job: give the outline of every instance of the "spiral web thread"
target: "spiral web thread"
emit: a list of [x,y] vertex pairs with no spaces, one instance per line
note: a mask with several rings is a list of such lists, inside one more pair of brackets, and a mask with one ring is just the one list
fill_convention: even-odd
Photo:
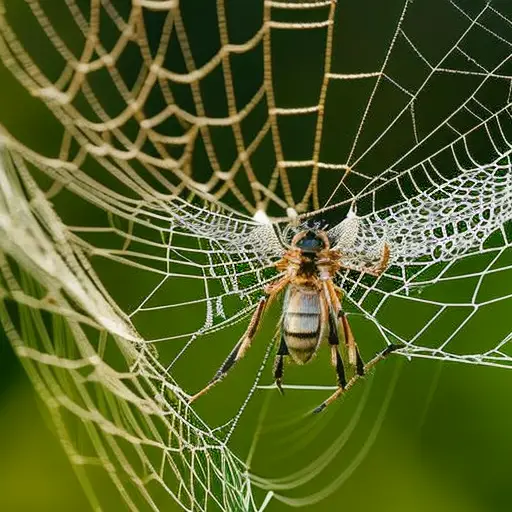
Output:
[[[486,320],[510,308],[510,291],[511,143],[512,11],[506,2],[433,2],[396,2],[385,6],[386,19],[375,15],[386,29],[360,68],[344,56],[355,53],[365,30],[350,31],[352,12],[336,1],[262,3],[244,31],[242,12],[220,0],[205,4],[203,13],[176,1],[132,1],[123,9],[112,0],[65,1],[57,13],[43,2],[28,0],[19,3],[4,1],[0,11],[0,56],[6,69],[44,107],[59,131],[58,148],[35,149],[3,121],[0,138],[4,151],[1,176],[0,219],[2,323],[42,397],[49,406],[59,434],[96,509],[102,506],[86,468],[103,468],[129,508],[160,510],[170,496],[188,510],[257,510],[243,463],[226,446],[258,382],[257,378],[223,430],[210,429],[183,401],[184,392],[173,379],[173,368],[193,350],[196,340],[247,319],[266,285],[276,277],[273,266],[295,228],[286,227],[285,215],[310,211],[326,214],[356,205],[359,214],[331,227],[330,232],[349,269],[338,276],[353,325],[371,324],[380,345],[400,341],[405,355],[509,367],[512,361],[508,325],[487,328]],[[313,52],[320,77],[312,76],[316,97],[284,94],[283,76],[292,77],[307,59],[291,60],[280,73],[279,51],[287,35],[313,47],[320,40],[324,51]],[[434,52],[417,25],[431,11],[449,25]],[[384,242],[391,247],[391,266],[377,280],[359,271],[377,262]],[[109,292],[102,264],[133,282],[120,298]],[[64,209],[69,200],[95,210],[93,220],[76,222]],[[69,433],[72,419],[78,419],[89,442],[76,444]],[[290,145],[290,133],[305,132],[310,144]],[[197,31],[215,35],[207,50],[198,43]],[[398,320],[401,314],[415,318],[405,329]],[[250,70],[255,78],[241,86],[240,77]],[[274,218],[274,226],[264,223],[265,211]],[[448,84],[457,97],[443,94]],[[44,42],[44,58],[35,46]],[[218,100],[220,82],[225,101]],[[297,148],[311,152],[299,157]]]

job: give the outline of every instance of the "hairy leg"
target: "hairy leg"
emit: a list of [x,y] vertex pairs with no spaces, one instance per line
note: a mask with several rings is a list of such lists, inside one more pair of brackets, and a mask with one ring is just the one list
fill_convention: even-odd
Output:
[[369,267],[353,265],[349,265],[344,263],[342,264],[342,268],[355,271],[365,273],[377,277],[381,275],[385,271],[389,265],[390,257],[390,249],[388,244],[384,243],[382,248],[381,257],[378,263],[373,267]]
[[357,373],[361,375],[364,370],[364,365],[347,318],[341,306],[341,300],[343,296],[342,290],[338,287],[336,287],[332,281],[329,280],[324,282],[324,295],[330,307],[336,318],[339,336],[341,337],[347,347],[349,363],[356,368]]
[[[333,402],[346,391],[352,387],[363,375],[357,374],[352,377],[344,388],[340,388],[337,390],[319,406],[314,409],[313,413],[318,413],[322,411],[329,405]],[[364,367],[364,373],[366,373],[380,361],[384,359],[393,352],[404,347],[401,345],[397,345],[391,344],[367,364]]]
[[339,352],[339,343],[338,330],[336,326],[336,320],[332,313],[329,310],[329,306],[328,299],[325,295],[325,290],[322,295],[323,309],[322,307],[323,316],[322,321],[324,324],[328,322],[329,326],[329,333],[328,340],[331,352],[331,363],[336,372],[337,384],[342,390],[346,385],[346,380],[345,371],[342,358]]
[[206,393],[225,376],[234,365],[238,361],[242,358],[250,347],[261,321],[265,309],[275,298],[289,283],[289,278],[285,276],[269,286],[266,291],[268,296],[261,299],[244,334],[235,346],[207,386],[193,396],[189,398],[189,403],[194,401],[198,398]]
[[274,377],[275,383],[280,393],[284,394],[282,387],[282,380],[284,369],[284,356],[288,355],[288,349],[285,340],[281,332],[281,338],[275,361],[274,368]]

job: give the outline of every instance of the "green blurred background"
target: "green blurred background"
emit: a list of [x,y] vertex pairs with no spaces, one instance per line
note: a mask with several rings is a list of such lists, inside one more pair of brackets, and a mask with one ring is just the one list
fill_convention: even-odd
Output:
[[[343,480],[325,500],[305,506],[306,510],[406,511],[495,512],[511,510],[512,492],[509,469],[512,456],[512,414],[509,396],[512,386],[512,374],[502,369],[391,357],[344,399],[316,418],[302,418],[302,414],[325,398],[319,391],[289,391],[284,399],[272,391],[257,391],[232,439],[231,448],[244,459],[259,431],[259,436],[251,464],[251,472],[269,478],[287,475],[317,460],[321,453],[336,446],[357,414],[361,413],[350,436],[332,462],[312,481],[282,494],[289,497],[309,497],[341,476]],[[12,512],[87,510],[91,509],[48,421],[47,414],[5,338],[0,340],[0,510]],[[393,27],[403,3],[368,0],[355,7],[339,5],[347,21],[343,31],[349,51],[336,53],[338,69],[361,70],[374,69],[379,57],[371,57]],[[35,99],[29,97],[4,68],[0,70],[0,121],[17,137],[44,154],[54,154],[60,142],[58,124]],[[275,44],[279,104],[304,102],[322,72],[320,65],[323,41],[318,34],[307,40],[280,40],[276,33]],[[213,426],[231,416],[245,396],[259,366],[279,312],[274,307],[250,353],[229,378],[196,405],[197,410]],[[240,324],[233,329],[197,342],[176,368],[175,378],[190,392],[207,381],[244,327]],[[445,12],[445,1],[414,0],[416,10],[407,29],[431,44],[432,56],[459,28]],[[96,261],[96,268],[111,293],[128,311],[151,286],[129,268],[113,267],[110,262]],[[341,92],[327,103],[334,116],[328,120],[324,160],[332,161],[332,152],[344,152],[347,122],[361,110],[353,97]],[[214,1],[200,5],[197,1],[181,5],[190,35],[205,60],[213,51],[210,43],[215,31]],[[43,62],[49,75],[60,66],[46,57],[42,35],[34,30],[25,2],[6,1],[12,25],[27,39],[27,48]],[[233,37],[242,40],[261,25],[261,4],[252,0],[243,5],[228,1]],[[286,367],[285,382],[306,384],[332,384],[333,378],[325,351],[308,368]],[[261,83],[260,54],[240,63],[240,95],[249,97],[254,85]],[[461,93],[456,82],[432,93],[432,113],[424,112],[424,119],[433,123],[444,115],[441,110]],[[57,199],[58,213],[86,226],[96,212],[64,195]],[[296,124],[282,129],[283,142],[292,155],[309,143],[308,126]],[[375,159],[364,164],[377,172],[408,145],[398,132],[388,148],[376,153]],[[149,315],[134,319],[137,327],[151,338],[169,330],[169,317]],[[475,337],[508,330],[507,308],[501,307],[490,320],[476,326]],[[194,172],[206,179],[210,171],[200,150],[194,160]],[[355,331],[366,360],[371,356],[371,341],[366,339],[363,325]],[[136,68],[128,54],[118,65],[129,83]],[[157,33],[162,20],[156,13],[145,18],[150,33]],[[220,94],[221,76],[209,83],[210,97]],[[271,511],[287,510],[288,506],[274,499],[267,509]],[[476,13],[483,2],[459,2]],[[111,510],[123,510],[123,503],[111,496]],[[396,200],[396,191],[378,199],[384,204]],[[179,103],[187,107],[188,94],[176,92]],[[397,312],[394,318],[407,328],[408,317]],[[475,153],[485,157],[487,146],[475,144]],[[178,301],[172,288],[166,291],[168,302]],[[130,2],[119,2],[116,7],[128,13]],[[263,383],[271,381],[269,364],[263,375]],[[229,160],[230,145],[218,150]],[[61,32],[74,28],[61,22]],[[195,321],[191,313],[182,324]],[[108,23],[102,29],[108,41]],[[112,110],[119,99],[112,95]],[[167,347],[158,347],[168,358]],[[299,176],[295,186],[305,185]],[[309,70],[305,76],[298,63]],[[164,510],[175,510],[171,502]],[[261,500],[265,492],[255,491]],[[325,191],[333,189],[326,181]],[[438,102],[441,113],[434,112]],[[402,73],[408,67],[404,59]]]
[[[400,372],[380,431],[360,466],[331,496],[306,510],[341,510],[346,507],[356,510],[478,512],[510,510],[511,491],[509,467],[512,450],[512,414],[509,397],[511,387],[509,371],[490,368],[482,368],[420,360],[404,363],[401,372],[396,361],[388,360],[376,372],[364,414],[345,447],[321,477],[320,485],[329,483],[345,470],[358,455],[368,436],[395,373]],[[3,339],[1,364],[0,453],[0,509],[13,512],[91,510],[48,421],[43,420],[45,413],[31,385],[7,343]],[[295,430],[283,428],[274,431],[273,449],[256,450],[254,470],[265,476],[288,474],[287,469],[307,464],[341,432],[362,393],[365,382],[342,403],[336,405],[319,420],[327,433],[308,437],[306,447],[301,442],[295,454],[295,443],[288,442]],[[297,495],[302,497],[319,488],[317,482],[313,489],[307,486],[299,489]],[[267,510],[287,510],[286,505],[273,501]],[[239,433],[246,439],[252,437],[254,430],[248,429]],[[228,401],[231,393],[226,382],[222,393]],[[306,435],[311,426],[302,424],[302,434]],[[276,422],[275,416],[266,421],[271,424]],[[288,392],[287,401],[294,392]]]

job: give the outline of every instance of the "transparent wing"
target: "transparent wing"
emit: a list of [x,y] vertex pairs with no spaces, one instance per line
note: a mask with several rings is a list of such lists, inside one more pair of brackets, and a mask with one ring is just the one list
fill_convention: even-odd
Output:
[[256,258],[260,259],[263,265],[268,264],[270,260],[281,257],[283,250],[283,246],[279,236],[279,227],[273,225],[265,219],[261,222],[236,213],[227,213],[220,208],[212,210],[210,204],[206,208],[194,206],[176,196],[169,204],[171,225],[185,230],[193,234],[199,235],[205,239],[214,240],[217,245],[217,249],[227,254],[237,254],[249,252]]
[[402,267],[418,265],[423,266],[427,263],[446,262],[483,248],[483,243],[511,217],[512,182],[509,170],[510,163],[508,158],[501,158],[490,165],[469,170],[458,177],[435,186],[413,198],[388,208],[360,217],[351,209],[346,219],[329,231],[330,238],[335,241],[334,248],[343,252],[343,261],[349,268],[365,270],[378,264],[385,243],[390,248],[390,265]]

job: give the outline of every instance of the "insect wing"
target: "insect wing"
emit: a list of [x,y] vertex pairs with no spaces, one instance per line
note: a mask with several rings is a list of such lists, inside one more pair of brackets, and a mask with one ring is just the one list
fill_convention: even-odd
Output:
[[[512,176],[497,165],[488,165],[464,173],[453,179],[435,186],[412,199],[361,217],[350,211],[347,218],[327,232],[333,243],[333,248],[343,252],[343,262],[363,267],[379,260],[384,242],[390,248],[390,264],[401,266],[430,262],[449,261],[480,249],[491,234],[502,228],[504,223],[510,219],[507,213],[512,196]],[[479,179],[485,173],[488,179]]]

